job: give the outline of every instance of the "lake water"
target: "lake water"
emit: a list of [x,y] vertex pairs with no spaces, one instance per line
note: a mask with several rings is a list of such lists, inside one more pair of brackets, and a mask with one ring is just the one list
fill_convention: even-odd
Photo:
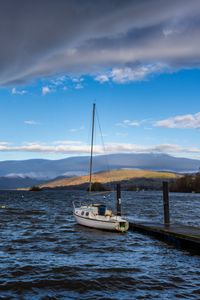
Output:
[[[72,213],[72,201],[78,199],[86,197],[86,193],[82,192],[66,191],[30,192],[0,191],[0,247],[0,299],[140,299],[200,299],[200,257],[144,235],[132,232],[128,232],[124,234],[99,231],[76,225]],[[156,221],[162,221],[162,194],[158,192],[122,192],[123,213],[130,219]],[[171,194],[170,199],[172,221],[200,227],[200,194]],[[115,195],[111,194],[104,200],[114,205],[115,201]],[[101,196],[95,195],[96,201]]]

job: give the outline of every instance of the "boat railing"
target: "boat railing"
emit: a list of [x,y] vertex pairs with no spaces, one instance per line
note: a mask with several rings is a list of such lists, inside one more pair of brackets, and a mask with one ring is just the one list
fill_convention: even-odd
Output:
[[76,200],[72,202],[74,210],[75,210],[75,208],[82,206],[89,206],[87,205],[89,204],[84,201],[80,200]]

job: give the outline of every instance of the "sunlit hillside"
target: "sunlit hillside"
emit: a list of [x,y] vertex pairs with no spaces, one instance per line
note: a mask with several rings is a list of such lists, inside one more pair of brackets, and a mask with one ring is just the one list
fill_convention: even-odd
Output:
[[[175,179],[181,176],[177,174],[169,172],[161,172],[145,170],[131,170],[123,169],[121,170],[113,170],[109,172],[103,172],[97,173],[92,176],[92,182],[99,182],[103,184],[114,182],[128,181],[140,178],[151,179]],[[85,176],[76,177],[72,178],[68,178],[54,181],[40,185],[41,188],[46,188],[44,187],[51,188],[73,186],[77,186],[82,185],[88,182],[89,182],[89,176],[87,175]]]

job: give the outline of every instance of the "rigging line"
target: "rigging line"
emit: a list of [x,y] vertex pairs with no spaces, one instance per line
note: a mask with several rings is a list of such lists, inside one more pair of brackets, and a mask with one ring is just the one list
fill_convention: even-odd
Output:
[[94,201],[96,204],[97,200],[96,196],[105,196],[105,198],[112,197],[110,196],[115,195],[115,191],[108,190],[106,191],[101,191],[103,192],[99,191],[93,192],[92,195],[89,193],[86,195],[87,199],[90,199],[90,201]]
[[95,110],[96,106],[95,108],[96,104],[94,102],[93,104],[92,120],[92,129],[91,144],[90,160],[90,171],[89,186],[89,192],[91,192],[92,186],[92,174],[93,158],[93,150],[94,142],[95,122]]
[[[92,125],[92,119],[89,123],[89,130],[87,134],[87,146],[90,147],[91,145],[90,146],[91,142]],[[91,149],[89,149],[86,155],[88,155],[88,166],[87,170],[88,180],[88,185],[90,180],[89,178],[91,176],[89,175],[90,173],[90,153]],[[89,184],[88,186],[88,192],[89,190]]]
[[[101,127],[99,117],[98,111],[96,108],[96,115],[98,126],[100,131],[101,141],[103,146],[103,150],[104,154],[106,154],[106,149],[104,141]],[[106,165],[108,172],[109,174],[110,172],[110,168],[107,156],[105,155]],[[110,181],[109,184],[111,187]]]

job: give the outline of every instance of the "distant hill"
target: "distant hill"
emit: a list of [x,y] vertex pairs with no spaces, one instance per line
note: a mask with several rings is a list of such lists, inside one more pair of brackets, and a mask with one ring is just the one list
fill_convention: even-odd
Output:
[[[126,170],[123,169],[119,170],[113,170],[109,172],[103,172],[97,173],[92,176],[92,182],[99,182],[106,185],[108,187],[111,183],[113,184],[117,182],[121,182],[125,185],[129,187],[134,186],[139,184],[141,185],[145,182],[146,184],[148,180],[153,180],[160,184],[164,180],[172,180],[176,179],[180,177],[180,175],[173,173],[167,172],[163,172],[144,170]],[[82,176],[74,178],[63,179],[52,181],[39,186],[44,189],[47,188],[83,188],[85,189],[88,185],[89,179],[89,175],[84,175],[86,176]],[[137,180],[140,179],[140,181]]]
[[[27,186],[26,182],[30,179],[36,180],[33,185],[37,184],[37,181],[48,181],[60,176],[68,177],[69,176],[79,176],[88,174],[89,170],[89,156],[82,156],[78,157],[70,157],[65,159],[55,160],[35,159],[19,161],[4,161],[0,162],[0,188],[13,188],[20,187],[20,179],[23,187]],[[141,169],[157,171],[165,171],[187,173],[196,172],[199,170],[200,160],[189,159],[185,158],[179,158],[164,154],[145,153],[135,154],[130,154],[111,154],[106,156],[102,155],[94,156],[93,167],[93,172],[99,172],[107,170],[120,169]],[[23,184],[22,178],[26,181]],[[109,164],[107,167],[107,160]]]
[[[111,154],[106,156],[102,155],[94,156],[94,172],[97,172],[107,170],[107,161],[108,161],[110,169],[131,168],[141,169],[158,170],[177,172],[198,172],[200,165],[200,160],[197,160],[185,158],[179,158],[164,154],[145,153],[135,154],[130,154]],[[83,175],[88,173],[89,167],[89,156],[81,156],[79,157],[71,157],[64,159],[56,160],[34,159],[18,161],[4,161],[0,162],[0,176],[16,175],[17,176],[24,176],[32,178],[44,178],[42,179],[53,178],[60,176]]]
[[45,182],[43,181],[45,180],[39,180],[27,177],[0,177],[0,190],[15,189],[22,187],[29,187],[34,185],[38,185]]
[[[22,187],[24,188],[28,188],[32,186],[37,186],[41,184],[49,181],[50,180],[39,179],[27,177],[15,176],[9,176],[5,177],[4,176],[0,177],[0,190],[4,190],[17,189]],[[58,176],[60,177],[56,177],[55,180],[66,178],[66,176]]]

